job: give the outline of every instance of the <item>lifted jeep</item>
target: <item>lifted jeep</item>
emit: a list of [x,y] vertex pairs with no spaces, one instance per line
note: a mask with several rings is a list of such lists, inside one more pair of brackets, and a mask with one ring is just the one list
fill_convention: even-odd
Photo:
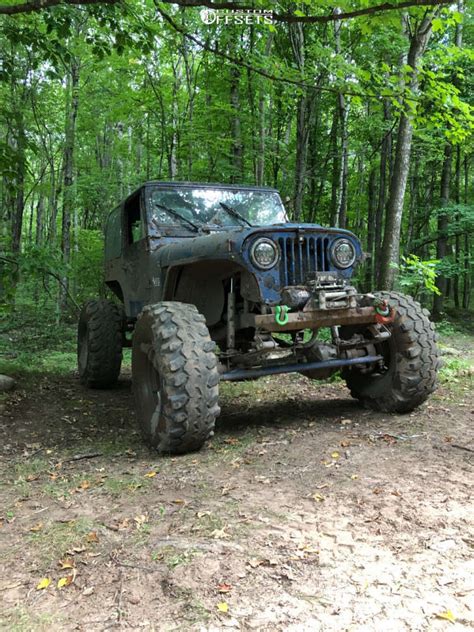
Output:
[[[364,260],[360,242],[350,231],[313,224],[290,223],[277,190],[271,188],[193,183],[147,182],[110,213],[107,221],[105,249],[105,282],[123,305],[103,299],[88,301],[80,314],[78,338],[78,360],[81,382],[93,388],[111,388],[119,377],[123,345],[132,345],[132,379],[138,417],[145,440],[161,453],[182,453],[200,448],[213,433],[218,407],[219,381],[252,379],[271,374],[299,372],[311,379],[325,379],[340,370],[353,396],[369,408],[389,412],[409,412],[422,403],[435,388],[439,361],[434,328],[427,311],[411,298],[395,292],[360,294],[350,282],[356,266]],[[331,333],[321,339],[322,327]],[[126,334],[133,332],[131,343]]]

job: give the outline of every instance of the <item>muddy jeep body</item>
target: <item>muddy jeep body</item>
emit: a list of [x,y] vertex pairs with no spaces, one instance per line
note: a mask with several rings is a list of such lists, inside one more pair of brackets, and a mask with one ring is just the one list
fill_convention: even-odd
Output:
[[[85,307],[79,338],[79,367],[82,379],[91,386],[108,386],[118,375],[119,358],[118,339],[126,343],[125,331],[132,331],[132,374],[139,418],[146,440],[163,452],[181,452],[199,448],[212,432],[218,411],[217,391],[220,380],[252,379],[264,375],[297,371],[311,378],[322,379],[341,369],[353,395],[373,408],[402,411],[414,409],[434,389],[438,362],[433,328],[424,311],[411,299],[398,294],[360,294],[350,282],[357,266],[364,260],[359,240],[349,231],[312,224],[289,223],[277,190],[269,188],[191,183],[150,182],[139,188],[109,215],[106,232],[105,282],[123,304],[123,312],[112,303],[99,302]],[[96,333],[96,345],[103,351],[92,353],[94,324],[115,351],[107,352]],[[331,333],[320,339],[322,328]]]

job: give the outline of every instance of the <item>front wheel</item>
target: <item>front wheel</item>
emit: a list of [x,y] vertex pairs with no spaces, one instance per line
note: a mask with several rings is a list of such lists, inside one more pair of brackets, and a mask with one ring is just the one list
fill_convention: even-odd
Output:
[[133,335],[132,352],[132,378],[138,418],[145,441],[161,453],[183,453],[199,449],[213,433],[216,418],[220,411],[218,404],[218,389],[219,377],[214,343],[211,339],[204,318],[193,305],[176,302],[161,302],[144,308],[137,321]]
[[[343,370],[343,375],[353,397],[358,398],[365,407],[386,412],[396,412],[403,413],[410,412],[426,400],[431,393],[436,389],[438,369],[440,365],[439,354],[436,343],[436,335],[434,325],[429,318],[429,312],[421,307],[413,298],[396,292],[379,292],[378,296],[386,301],[395,313],[393,321],[388,327],[392,335],[387,342],[376,345],[377,352],[384,357],[384,369],[373,373],[362,372],[355,367]],[[353,333],[353,329],[341,327],[341,337],[349,337]]]

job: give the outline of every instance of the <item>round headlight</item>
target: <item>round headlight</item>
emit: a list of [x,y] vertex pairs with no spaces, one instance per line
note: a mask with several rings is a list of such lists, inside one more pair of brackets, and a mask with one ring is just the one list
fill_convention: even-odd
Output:
[[253,263],[261,269],[267,270],[275,266],[279,258],[279,250],[277,244],[269,238],[260,238],[253,243],[250,250],[250,256]]
[[333,242],[331,249],[331,257],[334,264],[338,267],[343,269],[351,267],[354,263],[356,259],[356,251],[352,242],[347,239],[338,239]]

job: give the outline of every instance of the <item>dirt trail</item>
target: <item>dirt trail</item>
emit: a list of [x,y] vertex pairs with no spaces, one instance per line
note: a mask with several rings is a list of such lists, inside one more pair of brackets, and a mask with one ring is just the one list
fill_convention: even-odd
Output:
[[[136,429],[129,380],[124,378],[116,391],[85,391],[75,378],[46,378],[8,402],[2,416],[0,558],[4,571],[0,580],[0,628],[8,630],[103,630],[115,628],[157,630],[364,630],[460,630],[474,627],[473,430],[474,399],[469,386],[457,386],[455,393],[442,389],[416,413],[406,416],[382,415],[360,409],[341,384],[317,386],[300,376],[283,376],[224,388],[223,410],[213,442],[199,453],[177,458],[160,458],[143,447]],[[51,579],[50,586],[38,591],[40,579]],[[61,578],[70,584],[58,589]]]

